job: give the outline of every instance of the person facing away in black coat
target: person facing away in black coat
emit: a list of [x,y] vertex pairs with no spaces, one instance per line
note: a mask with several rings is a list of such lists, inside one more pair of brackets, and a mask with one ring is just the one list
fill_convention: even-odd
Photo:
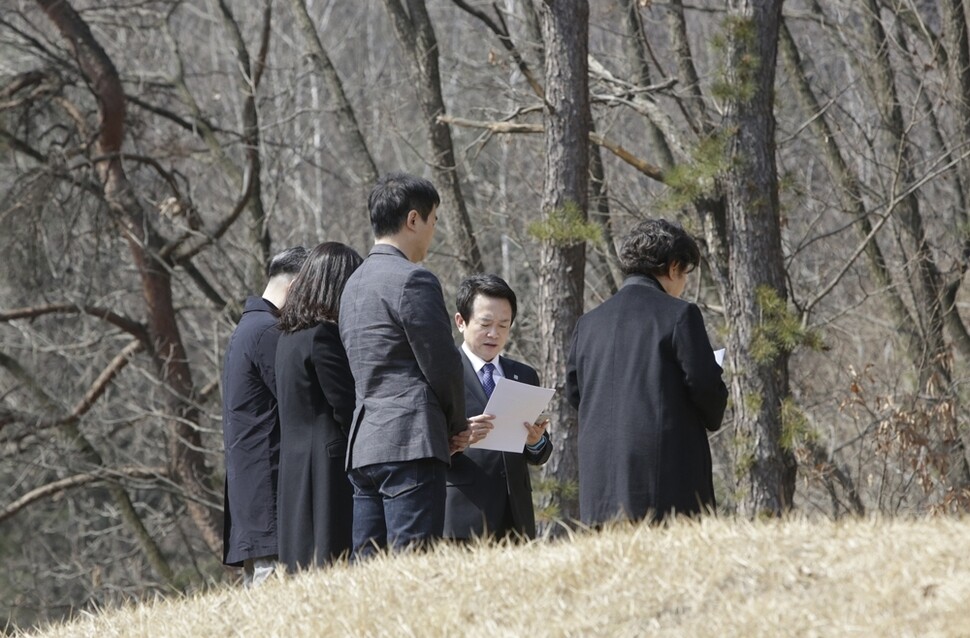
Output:
[[312,566],[325,565],[351,550],[352,539],[353,490],[344,469],[349,430],[355,405],[354,381],[338,329],[340,298],[347,280],[363,261],[360,255],[346,245],[327,241],[315,247],[292,285],[280,319],[281,334],[276,354],[276,377],[281,435],[278,518],[279,558],[290,573]]
[[579,412],[578,452],[579,462],[580,516],[583,523],[594,526],[616,518],[660,520],[671,514],[693,515],[714,510],[716,505],[713,485],[711,453],[706,432],[720,428],[728,395],[698,307],[679,298],[685,289],[688,274],[701,260],[696,242],[679,226],[661,219],[639,222],[621,243],[620,262],[626,278],[618,293],[580,318],[575,329],[567,364],[566,397]]
[[268,282],[261,297],[251,296],[246,300],[243,314],[227,345],[222,376],[223,410],[222,414],[226,471],[224,497],[224,548],[223,561],[226,565],[243,568],[243,584],[248,587],[260,584],[274,571],[278,550],[276,506],[279,456],[279,427],[275,375],[276,348],[280,333],[278,326],[279,307],[284,304],[288,287],[304,263],[307,253],[301,245],[284,250],[273,257],[267,265]]
[[[447,493],[444,534],[446,538],[463,540],[484,536],[534,539],[536,530],[529,465],[540,465],[549,460],[553,447],[547,431],[548,419],[541,418],[537,424],[523,423],[528,432],[524,449],[517,453],[471,448],[453,456],[447,475]],[[484,438],[493,427],[491,422],[481,418],[497,376],[539,386],[539,376],[533,368],[501,355],[508,340],[517,309],[516,293],[497,275],[487,274],[468,277],[458,287],[455,322],[463,338],[461,348],[464,373],[466,414],[469,418],[474,443]]]

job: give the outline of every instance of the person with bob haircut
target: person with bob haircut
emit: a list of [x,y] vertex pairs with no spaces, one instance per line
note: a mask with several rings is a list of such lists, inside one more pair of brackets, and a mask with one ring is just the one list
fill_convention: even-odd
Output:
[[346,464],[354,490],[354,556],[367,556],[383,546],[393,550],[423,546],[442,536],[446,490],[445,477],[452,453],[465,448],[471,440],[466,422],[461,358],[455,345],[439,279],[418,263],[426,259],[436,226],[439,195],[430,181],[404,173],[391,173],[380,178],[369,195],[368,203],[375,244],[359,269],[351,277],[342,296],[340,333],[356,384],[356,404]]
[[344,469],[348,437],[355,404],[353,378],[339,334],[340,298],[349,277],[362,263],[361,255],[342,243],[326,242],[315,247],[292,284],[280,318],[281,335],[276,352],[276,380],[281,432],[278,512],[279,558],[289,572],[328,564],[351,550],[353,505],[353,491]]
[[720,428],[728,395],[706,331],[700,308],[682,298],[689,274],[700,262],[699,246],[680,226],[660,218],[639,222],[621,242],[619,258],[625,279],[618,293],[578,319],[567,363],[566,398],[579,412],[578,454],[579,462],[580,519],[592,527],[618,518],[636,520],[649,517],[654,523],[674,514],[694,515],[715,510],[711,453],[706,433]]

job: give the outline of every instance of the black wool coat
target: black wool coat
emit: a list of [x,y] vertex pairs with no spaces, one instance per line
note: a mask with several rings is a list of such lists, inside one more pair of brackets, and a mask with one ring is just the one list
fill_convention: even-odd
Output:
[[227,345],[222,378],[223,409],[222,413],[226,470],[224,514],[224,544],[223,563],[240,567],[245,560],[277,555],[276,487],[279,457],[279,426],[277,416],[276,384],[274,371],[277,342],[279,338],[278,311],[272,303],[260,297],[250,296],[246,301],[243,314]]
[[278,514],[279,518],[279,558],[291,572],[314,565],[325,565],[352,548],[353,489],[344,469],[349,429],[354,409],[354,382],[336,324],[325,322],[313,327],[284,334],[280,337],[276,355],[276,373],[281,435]]
[[711,454],[706,432],[720,428],[728,395],[698,306],[667,294],[655,278],[631,274],[613,297],[579,318],[567,364],[566,392],[568,401],[579,410],[578,450],[579,454],[580,518],[592,526],[619,517],[637,520],[649,515],[656,521],[671,513],[694,514],[715,508]]
[[[534,453],[525,448],[522,453],[512,453],[472,448],[453,456],[451,466],[447,473],[447,493],[444,534],[446,538],[467,539],[488,534],[501,537],[511,534],[534,539],[536,531],[531,482],[528,465],[540,465],[548,460],[554,448],[547,432],[543,448]],[[487,403],[487,398],[472,364],[463,351],[466,417],[482,414]],[[505,357],[499,357],[505,378],[539,386],[539,376],[533,368]],[[511,520],[506,520],[506,507],[511,512]]]

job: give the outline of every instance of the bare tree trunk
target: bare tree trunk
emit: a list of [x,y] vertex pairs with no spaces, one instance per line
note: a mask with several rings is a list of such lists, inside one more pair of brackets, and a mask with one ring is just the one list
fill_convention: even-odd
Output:
[[[683,3],[679,0],[672,0],[668,8],[668,29],[676,63],[680,89],[676,102],[696,140],[702,141],[713,134],[714,130],[711,124],[688,36]],[[701,197],[696,197],[692,203],[701,222],[704,239],[703,251],[721,299],[727,299],[730,285],[727,205],[722,180],[716,179]],[[686,141],[678,139],[682,136],[664,112],[655,113],[645,108],[640,111],[646,113],[663,135],[664,141],[671,154],[687,165],[695,161]]]
[[603,242],[602,251],[596,250],[592,255],[600,257],[602,265],[599,269],[602,273],[603,279],[607,284],[610,295],[614,294],[622,284],[623,278],[614,241],[613,224],[606,175],[600,146],[590,143],[590,213],[591,217],[601,229]]
[[[804,73],[800,54],[787,26],[783,23],[780,29],[780,48],[795,89],[795,93],[809,121],[809,126],[821,144],[827,167],[832,176],[843,211],[858,220],[858,235],[863,242],[871,274],[885,292],[899,332],[905,339],[907,350],[915,363],[922,348],[915,320],[898,293],[886,260],[875,237],[873,225],[869,218],[862,195],[863,188],[857,176],[851,172],[838,144],[838,137],[829,125],[827,118]],[[813,300],[802,309],[805,314],[809,313],[817,300]]]
[[321,76],[333,102],[338,131],[347,142],[350,151],[347,169],[352,179],[363,188],[369,189],[378,179],[379,172],[362,134],[354,111],[345,93],[342,81],[336,71],[313,23],[307,11],[305,0],[292,0],[291,4],[317,72]]
[[[953,145],[961,154],[970,142],[970,40],[966,10],[962,0],[943,0],[943,29],[949,52],[949,73],[957,88],[957,111],[961,124],[959,136]],[[956,301],[957,292],[970,264],[970,235],[964,240],[957,271],[945,286],[945,321],[952,339],[964,357],[970,357],[970,336],[957,308]],[[964,157],[957,166],[958,179],[956,184],[960,197],[955,210],[965,228],[970,222],[970,215],[965,204],[967,198],[964,189],[970,186],[970,157]]]
[[[586,0],[547,0],[541,10],[542,32],[545,48],[545,86],[547,105],[544,115],[545,173],[542,202],[544,223],[567,226],[586,222],[588,204],[590,115],[588,97],[588,26],[589,8]],[[577,417],[562,393],[569,344],[576,323],[583,310],[585,257],[585,243],[567,237],[561,240],[542,241],[540,256],[539,289],[540,332],[543,344],[541,371],[544,383],[559,389],[552,408],[557,451],[543,469],[544,475],[554,479],[563,487],[578,481]],[[575,489],[561,491],[551,497],[561,517],[566,520],[578,519],[578,496]]]
[[[792,449],[783,444],[781,404],[789,395],[788,350],[764,342],[771,339],[769,304],[784,308],[788,301],[782,250],[775,160],[774,77],[782,0],[732,0],[729,21],[728,74],[733,93],[728,102],[728,123],[733,132],[728,143],[729,160],[725,186],[728,219],[729,287],[726,301],[730,333],[728,349],[732,369],[731,388],[737,427],[743,446],[739,467],[748,470],[739,508],[749,516],[765,514],[777,515],[791,508],[795,485],[796,463]],[[754,348],[759,342],[769,348]]]
[[[934,105],[926,91],[919,91],[917,97],[920,112],[925,115],[931,138],[947,165],[954,165],[952,185],[953,199],[947,208],[956,216],[958,227],[966,227],[970,222],[966,202],[966,184],[970,182],[970,159],[966,155],[967,142],[970,138],[970,122],[965,118],[970,118],[970,71],[959,65],[970,65],[970,52],[968,48],[967,27],[962,5],[956,7],[948,1],[944,6],[954,9],[944,23],[954,23],[953,29],[958,32],[948,37],[954,41],[949,44],[956,52],[955,56],[949,56],[950,73],[955,77],[957,110],[963,125],[953,144],[964,157],[954,157],[951,147],[951,142],[938,117]],[[961,253],[957,257],[949,275],[944,276],[937,264],[932,267],[938,271],[938,294],[941,298],[943,322],[952,339],[952,344],[965,357],[970,357],[970,333],[963,321],[956,303],[956,296],[970,263],[970,235],[964,239]],[[902,50],[909,53],[903,21],[897,21],[897,39]],[[963,24],[963,29],[957,28],[957,24]]]
[[545,48],[543,40],[543,34],[541,23],[535,3],[543,0],[520,0],[525,26],[525,30],[528,36],[529,40],[526,50],[534,53],[537,59],[536,66],[544,68],[545,62]]
[[[600,258],[591,261],[593,269],[604,279],[610,294],[614,294],[623,280],[614,243],[613,226],[604,164],[600,145],[594,142],[590,148],[590,190],[592,219],[601,227],[603,241],[603,252],[593,252],[593,257]],[[483,11],[476,9],[463,0],[451,0],[460,8],[475,17],[494,33],[508,52],[512,55],[517,67],[526,79],[538,98],[545,100],[545,91],[524,59],[497,10],[500,21],[496,22]],[[652,140],[665,153],[664,158],[670,160],[667,165],[673,163],[662,134],[649,119],[646,124]],[[649,85],[649,72],[645,67],[640,69],[639,78],[643,86]],[[639,45],[643,36],[638,31],[633,37]],[[630,13],[636,15],[635,0],[631,0]],[[532,15],[532,5],[526,2],[526,15]],[[595,136],[595,127],[591,120],[590,130]],[[642,54],[642,46],[636,49]]]
[[442,95],[438,63],[438,45],[424,0],[407,0],[407,12],[400,0],[384,0],[401,45],[411,58],[418,76],[417,93],[422,111],[429,127],[430,165],[442,197],[442,220],[463,271],[467,274],[484,271],[481,253],[461,191],[456,159],[449,125],[440,119],[446,112]]
[[[647,47],[646,35],[644,31],[640,14],[640,0],[626,0],[627,54],[633,67],[633,76],[640,87],[650,86],[652,82],[646,47]],[[648,138],[659,159],[655,163],[664,169],[668,169],[674,165],[674,160],[672,152],[663,134],[651,120],[647,119],[645,123]]]
[[[877,107],[881,113],[888,147],[897,157],[898,177],[893,183],[896,190],[905,193],[897,209],[903,240],[912,253],[915,270],[911,286],[916,302],[915,308],[925,348],[921,358],[915,362],[919,368],[921,386],[925,385],[944,352],[941,300],[941,277],[931,254],[923,226],[918,199],[915,192],[906,192],[908,186],[914,182],[912,154],[906,135],[905,124],[888,55],[889,42],[880,19],[879,8],[875,0],[865,0],[863,14],[867,47],[873,63],[866,66],[877,97]],[[888,193],[892,199],[898,193]]]
[[209,488],[211,473],[206,464],[197,427],[198,413],[192,402],[194,392],[190,370],[176,319],[169,266],[155,258],[163,245],[161,238],[145,215],[127,179],[120,156],[124,135],[126,100],[116,69],[85,23],[65,0],[36,0],[68,42],[97,100],[101,124],[95,150],[95,168],[102,184],[105,198],[129,245],[133,259],[141,277],[151,352],[160,376],[166,385],[166,412],[171,428],[170,453],[171,476],[186,490],[186,503],[192,519],[212,552],[220,551],[222,540],[220,514],[207,503],[213,494]]
[[250,217],[248,228],[250,241],[254,249],[253,256],[249,263],[249,282],[252,289],[260,289],[265,276],[265,265],[270,257],[271,237],[262,200],[262,171],[259,118],[256,101],[256,93],[264,66],[270,30],[271,12],[271,1],[264,0],[261,53],[253,63],[237,22],[226,0],[219,0],[218,4],[223,18],[223,24],[232,42],[242,76],[243,92],[243,139],[247,161],[251,172],[249,190],[250,196],[248,202]]
[[[915,362],[919,378],[919,386],[928,396],[938,398],[949,391],[952,380],[950,367],[951,353],[944,336],[945,294],[942,275],[935,261],[926,234],[917,193],[907,188],[914,182],[913,153],[907,135],[906,126],[887,49],[890,45],[881,21],[880,10],[875,0],[865,0],[863,16],[866,44],[873,61],[867,68],[876,96],[889,146],[897,155],[898,178],[893,181],[893,188],[903,192],[898,209],[899,229],[898,236],[901,243],[911,252],[914,271],[910,278],[923,348]],[[970,466],[962,438],[955,435],[949,445],[954,461],[951,480],[962,486],[970,484]],[[897,193],[892,191],[889,195],[895,202]]]
[[670,4],[670,11],[669,15],[672,43],[676,56],[681,85],[686,93],[682,99],[677,101],[680,108],[694,133],[700,135],[705,135],[709,133],[711,128],[705,115],[703,96],[698,75],[693,61],[693,57],[687,33],[683,4],[681,0],[672,0]]

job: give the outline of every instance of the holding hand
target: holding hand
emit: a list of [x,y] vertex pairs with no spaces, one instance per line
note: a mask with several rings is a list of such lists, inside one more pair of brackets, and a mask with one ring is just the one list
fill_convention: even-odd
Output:
[[468,428],[451,437],[449,441],[450,452],[453,456],[456,453],[465,451],[470,445],[484,439],[487,435],[494,427],[493,420],[495,416],[487,414],[482,414],[467,419]]
[[462,452],[470,445],[471,429],[467,429],[452,436],[449,440],[449,452],[451,456],[457,453]]
[[469,418],[467,421],[471,435],[469,444],[473,444],[485,438],[494,427],[493,421],[495,416],[487,414],[482,414]]
[[524,425],[528,431],[526,442],[527,445],[536,445],[542,438],[550,423],[550,419],[544,415],[541,415],[534,425],[524,421]]

